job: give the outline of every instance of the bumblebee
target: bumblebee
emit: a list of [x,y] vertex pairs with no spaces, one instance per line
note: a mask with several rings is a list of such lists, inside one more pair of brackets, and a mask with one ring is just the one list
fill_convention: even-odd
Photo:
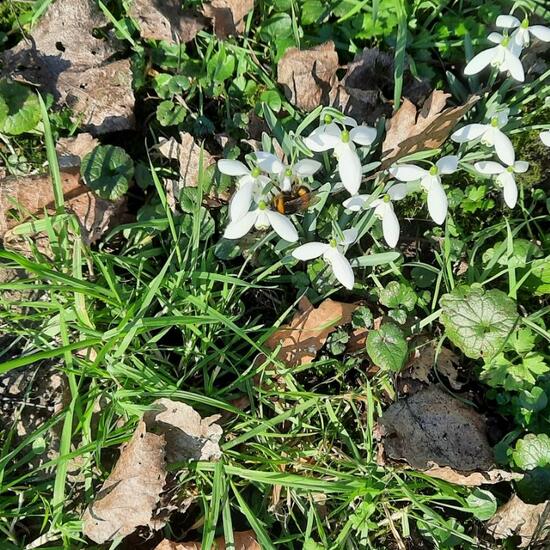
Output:
[[313,202],[314,197],[310,189],[306,186],[301,184],[299,185],[294,185],[289,192],[282,192],[274,196],[272,200],[272,205],[275,210],[282,214],[293,214],[307,210],[307,209]]

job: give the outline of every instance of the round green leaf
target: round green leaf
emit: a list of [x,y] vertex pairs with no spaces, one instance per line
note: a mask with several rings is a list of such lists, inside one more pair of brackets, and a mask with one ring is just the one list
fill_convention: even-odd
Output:
[[158,106],[156,112],[157,121],[164,127],[180,124],[185,119],[186,109],[181,105],[173,103],[171,100],[164,100]]
[[83,158],[81,166],[81,174],[88,186],[100,197],[109,200],[115,200],[121,197],[127,192],[129,185],[134,173],[134,165],[132,160],[129,156],[122,148],[110,145],[98,146]]
[[9,135],[18,135],[31,130],[35,128],[41,118],[40,107],[36,94],[26,86],[10,80],[9,79],[0,80],[0,132]]
[[456,287],[451,293],[442,296],[440,302],[442,313],[440,319],[445,328],[447,337],[470,358],[491,357],[499,351],[513,328],[517,318],[516,303],[502,291],[495,289],[487,291],[478,285]]
[[397,308],[402,307],[409,311],[413,310],[416,303],[417,297],[414,291],[409,285],[395,281],[391,281],[385,288],[380,291],[380,302],[388,308]]
[[406,341],[402,331],[397,325],[390,323],[386,323],[381,326],[379,330],[375,330],[368,333],[366,347],[369,355],[374,364],[384,370],[399,371],[403,366],[408,355],[408,349]]
[[476,488],[466,499],[470,511],[478,520],[485,521],[491,518],[495,513],[497,509],[497,502],[495,496],[489,491]]
[[531,470],[537,467],[544,467],[550,465],[550,437],[545,434],[529,434],[517,441],[512,457],[516,466],[524,470]]

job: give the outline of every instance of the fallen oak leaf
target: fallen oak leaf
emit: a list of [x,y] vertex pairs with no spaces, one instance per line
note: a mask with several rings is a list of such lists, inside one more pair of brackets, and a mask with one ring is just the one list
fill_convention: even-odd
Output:
[[[262,550],[255,536],[255,532],[251,531],[237,532],[233,532],[234,543],[231,547],[231,550]],[[202,546],[200,542],[176,542],[165,539],[160,544],[156,546],[154,550],[201,550]],[[213,550],[225,550],[227,548],[224,537],[219,537],[214,541]]]
[[493,454],[487,438],[486,427],[483,417],[472,408],[465,405],[436,386],[432,386],[421,390],[406,399],[399,400],[388,407],[378,422],[382,436],[385,455],[394,460],[403,460],[416,469],[425,470],[436,465],[442,467],[448,466],[459,471],[488,471],[493,463]]
[[218,38],[224,39],[231,35],[241,34],[244,29],[244,18],[254,7],[254,0],[212,0],[212,2],[203,5],[203,14],[207,17],[213,20],[214,32]]
[[74,168],[80,166],[83,157],[94,149],[100,142],[90,134],[85,132],[72,137],[63,138],[59,138],[56,144],[56,149],[59,165],[61,170]]
[[277,82],[283,86],[285,95],[290,102],[299,108],[310,111],[320,105],[329,103],[329,94],[336,82],[336,72],[339,66],[338,58],[333,41],[329,41],[307,50],[300,50],[296,48],[287,49],[277,65]]
[[[498,540],[507,538],[516,535],[520,537],[519,549],[528,547],[537,548],[537,544],[547,542],[550,535],[550,501],[543,502],[538,504],[525,504],[517,495],[513,495],[508,502],[499,508],[495,514],[486,524],[487,532],[494,538]],[[548,546],[540,546],[541,550]]]
[[358,306],[357,304],[343,303],[327,299],[315,309],[307,298],[303,298],[299,305],[299,311],[292,320],[289,326],[284,326],[280,328],[267,339],[265,346],[272,351],[281,345],[277,357],[291,367],[309,363],[314,360],[318,352],[324,345],[328,337],[337,327],[350,323],[352,313]]
[[387,123],[386,136],[382,146],[383,161],[381,166],[382,170],[386,168],[401,158],[421,151],[438,148],[446,141],[455,125],[479,100],[480,96],[472,95],[463,105],[444,109],[447,99],[451,95],[435,89],[424,103],[421,109],[418,113],[416,106],[409,100],[405,98],[401,106]]
[[206,26],[207,22],[204,17],[197,13],[181,9],[181,2],[177,0],[164,0],[160,2],[151,2],[151,0],[133,0],[129,15],[137,21],[140,28],[141,38],[149,40],[163,40],[169,42],[185,43],[194,39],[198,32]]
[[118,537],[122,538],[132,533],[138,526],[152,526],[153,511],[159,501],[166,479],[165,458],[165,437],[146,432],[146,423],[141,420],[130,441],[123,449],[116,465],[94,500],[88,507],[83,516],[83,533],[94,542],[100,544]]

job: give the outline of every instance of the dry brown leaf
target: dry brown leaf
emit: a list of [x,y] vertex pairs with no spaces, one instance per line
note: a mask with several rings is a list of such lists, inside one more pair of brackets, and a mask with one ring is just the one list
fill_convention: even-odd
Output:
[[[34,217],[41,217],[46,210],[49,214],[55,213],[55,208],[52,183],[49,175],[41,175],[18,178],[8,178],[0,181],[0,238],[5,241],[6,246],[23,253],[28,252],[28,246],[24,238],[14,233],[13,229],[25,220]],[[96,242],[119,216],[124,204],[124,199],[115,202],[107,201],[96,196],[81,182],[78,165],[71,168],[61,171],[61,178],[66,210],[74,213],[80,222],[82,236],[87,245]],[[51,256],[51,250],[45,237],[41,239],[41,233],[35,234],[38,246],[46,256]]]
[[508,502],[499,508],[496,513],[486,524],[487,532],[496,539],[504,539],[514,535],[520,536],[521,541],[518,548],[549,548],[546,544],[550,541],[550,500],[536,505],[524,503],[517,495],[513,495]]
[[168,42],[174,42],[185,43],[195,38],[196,34],[206,26],[207,21],[199,14],[195,14],[189,11],[182,11],[180,0],[162,0],[162,2],[154,2],[150,0],[133,0],[130,13],[131,17],[139,23],[141,37],[145,39],[158,40],[164,40]]
[[138,526],[150,526],[153,518],[153,511],[157,505],[166,479],[165,458],[165,437],[146,432],[146,423],[141,420],[132,438],[123,449],[120,457],[111,473],[94,500],[88,507],[83,516],[83,533],[96,543],[101,544],[116,537],[124,537],[132,533]]
[[218,444],[222,434],[222,428],[214,422],[219,419],[220,415],[203,418],[191,407],[181,402],[177,402],[166,398],[157,399],[151,406],[151,410],[145,413],[143,419],[149,431],[162,435],[166,441],[166,458],[169,464],[189,460],[218,460],[221,456],[221,451]]
[[59,138],[56,144],[56,148],[60,170],[69,169],[77,167],[80,167],[81,161],[84,156],[95,148],[99,144],[98,140],[88,133],[81,133],[76,136],[64,138]]
[[24,40],[4,54],[6,72],[13,77],[20,77],[27,81],[40,85],[53,94],[56,100],[67,104],[82,116],[82,124],[95,134],[132,128],[134,98],[131,83],[132,78],[129,60],[108,61],[120,48],[119,42],[110,35],[106,40],[93,37],[92,31],[96,28],[106,26],[108,22],[93,0],[58,0],[49,6],[46,13],[33,30],[29,40]]
[[383,317],[379,317],[374,320],[372,329],[368,328],[362,328],[354,329],[350,335],[349,341],[346,346],[346,353],[354,353],[360,351],[364,351],[366,347],[366,342],[368,334],[371,330],[377,330],[380,328]]
[[435,89],[424,103],[421,110],[417,111],[416,107],[409,99],[404,99],[400,108],[387,123],[386,136],[382,147],[383,155],[382,170],[404,156],[425,150],[438,148],[445,142],[456,124],[469,109],[479,100],[479,96],[472,96],[461,106],[444,109],[447,99],[451,95]]
[[[403,372],[412,378],[425,383],[431,382],[429,376],[434,366],[436,350],[436,343],[432,341],[420,344],[415,350],[408,364],[408,369]],[[459,362],[458,356],[446,347],[441,347],[438,354],[437,359],[436,369],[447,378],[451,387],[455,390],[460,390],[464,384],[458,380],[458,375],[457,366]]]
[[303,298],[299,305],[299,311],[294,317],[290,325],[279,329],[266,341],[266,348],[273,350],[281,343],[282,346],[277,356],[289,366],[295,366],[313,361],[319,351],[324,345],[328,336],[338,327],[351,322],[351,315],[358,305],[339,302],[327,299],[315,309],[307,299]]
[[435,386],[421,390],[408,398],[399,400],[390,406],[379,420],[384,436],[383,440],[386,456],[396,460],[404,460],[412,467],[418,469],[427,469],[434,465],[443,467],[447,466],[460,471],[486,471],[491,468],[493,461],[492,451],[487,438],[485,420],[474,410]]
[[[0,181],[0,240],[4,235],[6,231],[32,216],[39,216],[45,209],[54,212],[54,197],[52,184],[49,175],[40,175],[27,177],[9,177]],[[87,191],[87,189],[80,180],[79,169],[72,169],[61,172],[62,189],[65,197],[70,198],[77,196]]]
[[339,66],[338,58],[333,41],[329,41],[307,50],[300,50],[296,48],[289,48],[278,62],[277,69],[277,82],[283,86],[286,97],[293,104],[299,108],[310,111],[323,104],[328,104],[330,92],[336,83],[336,72]]
[[516,472],[508,472],[504,470],[494,469],[483,472],[460,472],[447,466],[445,467],[434,466],[422,472],[427,475],[453,483],[458,485],[474,487],[489,484],[495,484],[503,482],[507,482],[521,479],[523,475]]
[[[233,550],[262,550],[256,539],[254,531],[245,531],[243,532],[233,532],[235,545],[230,547]],[[179,542],[170,541],[165,539],[153,550],[201,550],[201,543],[197,542]],[[226,545],[223,537],[219,537],[214,542],[213,550],[226,550]]]
[[247,14],[254,8],[254,0],[213,0],[212,2],[203,5],[203,12],[205,16],[213,20],[214,33],[221,39],[224,39],[231,35],[235,35],[243,32],[245,24],[244,19]]

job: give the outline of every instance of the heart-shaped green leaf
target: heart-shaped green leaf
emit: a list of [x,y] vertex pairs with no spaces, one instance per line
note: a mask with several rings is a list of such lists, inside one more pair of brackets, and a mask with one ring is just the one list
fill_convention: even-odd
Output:
[[29,131],[35,128],[41,117],[40,108],[37,96],[32,90],[25,86],[7,79],[0,80],[0,132],[9,135],[18,135]]
[[386,323],[381,326],[379,330],[375,330],[368,333],[366,347],[369,355],[374,364],[384,370],[399,371],[405,362],[408,354],[408,349],[406,341],[402,331],[397,325],[390,323]]

